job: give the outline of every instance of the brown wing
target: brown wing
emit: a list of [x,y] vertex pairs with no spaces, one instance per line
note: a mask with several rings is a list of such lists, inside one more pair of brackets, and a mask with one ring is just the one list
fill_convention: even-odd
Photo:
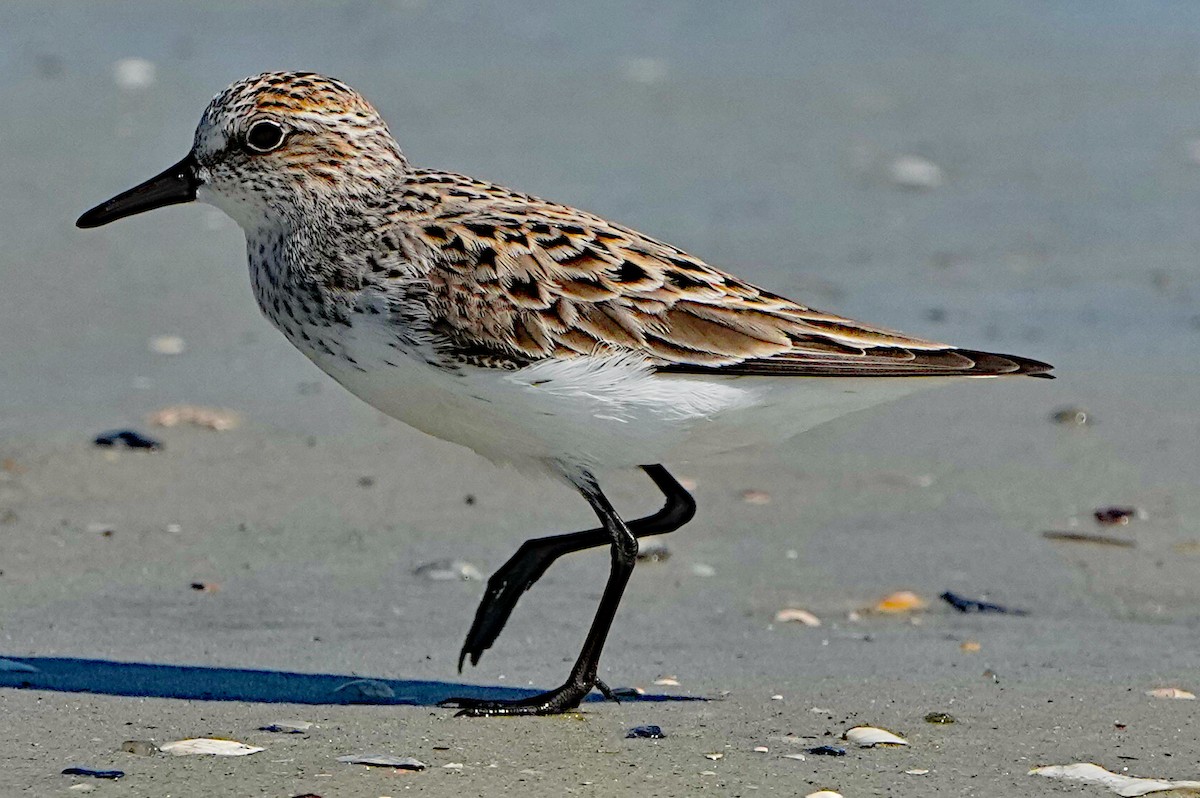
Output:
[[716,372],[734,375],[891,376],[1042,374],[1050,366],[1022,358],[957,349],[811,309],[758,288],[710,266],[673,247],[590,214],[458,176],[441,174],[422,183],[436,186],[441,200],[418,230],[439,256],[429,275],[434,322],[459,358],[484,364],[517,366],[545,358],[583,356],[601,351],[640,352],[662,372]]

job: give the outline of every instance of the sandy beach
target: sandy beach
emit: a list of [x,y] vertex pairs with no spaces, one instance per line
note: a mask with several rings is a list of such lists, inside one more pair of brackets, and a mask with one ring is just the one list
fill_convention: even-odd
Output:
[[[960,4],[480,4],[409,1],[378,4],[12,2],[1,7],[0,232],[0,796],[228,796],[565,795],[805,795],[824,787],[846,795],[1111,795],[1106,789],[1026,775],[1038,766],[1090,761],[1133,776],[1200,780],[1200,701],[1147,696],[1156,687],[1200,692],[1200,259],[1200,6],[1014,3],[974,10]],[[205,102],[232,79],[279,67],[316,69],[350,81],[379,107],[412,162],[477,175],[632,225],[777,292],[835,312],[960,345],[1053,362],[1059,379],[983,381],[937,390],[837,421],[771,450],[669,467],[695,484],[698,520],[662,541],[670,557],[639,563],[602,660],[602,679],[644,693],[559,718],[461,720],[435,704],[454,694],[505,696],[556,685],[569,667],[603,586],[603,551],[561,560],[523,600],[496,646],[460,676],[454,663],[484,586],[480,580],[432,580],[421,565],[459,560],[488,575],[526,538],[593,525],[587,506],[567,489],[512,473],[385,418],[326,378],[261,318],[248,288],[241,231],[212,207],[182,206],[86,233],[72,227],[80,212],[181,158]],[[245,757],[133,755],[122,742],[230,738],[266,749]],[[229,409],[239,420],[233,429],[153,425],[151,413],[180,404]],[[613,475],[608,494],[629,517],[657,508],[644,476]],[[840,737],[856,725],[880,726],[908,739],[904,748],[857,748]],[[158,452],[93,446],[97,434],[130,427],[162,442]],[[416,757],[422,773],[338,762],[357,753]],[[946,590],[1027,613],[960,613],[938,597]],[[871,611],[884,595],[913,590],[928,606],[894,614]],[[62,774],[71,766],[122,770],[119,781]],[[821,626],[775,621],[782,609],[807,609]],[[314,723],[299,735],[261,730],[276,720]],[[1130,507],[1128,523],[1100,524],[1095,511]],[[626,739],[633,726],[660,725],[663,739]],[[844,757],[805,753],[822,745],[845,748]],[[1055,422],[1079,409],[1088,424]]]

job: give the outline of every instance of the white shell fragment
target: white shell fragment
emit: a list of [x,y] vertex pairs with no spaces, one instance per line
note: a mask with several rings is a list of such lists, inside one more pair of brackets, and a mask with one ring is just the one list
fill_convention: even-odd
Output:
[[1174,687],[1164,687],[1146,691],[1146,695],[1155,698],[1195,700],[1197,695],[1189,691]]
[[149,415],[149,422],[155,426],[174,427],[186,424],[218,431],[230,430],[236,427],[240,420],[237,414],[227,409],[182,404],[165,407]]
[[261,747],[251,746],[237,741],[208,738],[192,738],[165,743],[159,746],[160,751],[178,756],[193,755],[235,756],[244,756],[260,752],[266,749]]
[[479,568],[467,561],[446,559],[427,563],[419,566],[413,571],[414,575],[433,581],[479,581],[483,579],[483,575]]
[[145,59],[134,57],[119,59],[112,66],[113,79],[119,88],[128,91],[135,91],[147,88],[155,83],[156,75],[156,67],[154,63]]
[[807,795],[804,798],[844,798],[842,794],[829,790],[821,790]]
[[260,727],[260,730],[278,733],[295,734],[301,734],[306,732],[314,726],[313,722],[299,721],[276,721]]
[[929,769],[921,768],[916,768],[903,771],[907,775],[912,775],[916,776],[927,775],[930,771]]
[[863,747],[873,747],[878,745],[887,746],[906,746],[910,744],[904,739],[887,730],[875,727],[861,726],[852,728],[845,732],[844,739],[853,744]]
[[1029,771],[1029,775],[1038,775],[1062,780],[1086,782],[1100,785],[1109,788],[1112,792],[1128,798],[1166,791],[1179,791],[1179,794],[1200,794],[1200,781],[1179,781],[1173,782],[1155,779],[1132,777],[1113,773],[1094,763],[1075,763],[1067,765],[1039,767]]
[[892,161],[888,168],[888,175],[892,182],[899,187],[913,189],[934,189],[942,185],[944,178],[942,169],[938,165],[927,159],[917,156],[908,155],[899,157]]
[[149,348],[155,353],[167,355],[178,355],[183,353],[186,349],[186,343],[182,337],[171,335],[163,335],[152,338],[149,342]]
[[809,627],[820,627],[821,623],[820,619],[812,613],[806,610],[799,608],[785,608],[777,612],[775,616],[775,622],[780,623],[789,623],[793,622],[802,624]]
[[654,680],[652,684],[659,686],[681,686],[677,676],[664,676]]
[[347,755],[336,758],[339,762],[377,767],[388,767],[407,770],[421,771],[427,768],[426,764],[412,757],[399,757],[388,755]]

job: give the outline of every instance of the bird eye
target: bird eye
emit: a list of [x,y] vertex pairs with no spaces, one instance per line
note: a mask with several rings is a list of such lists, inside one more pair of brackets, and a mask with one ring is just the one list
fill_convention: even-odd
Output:
[[276,149],[283,143],[285,136],[284,129],[278,123],[268,120],[260,120],[251,125],[246,135],[245,144],[250,151],[258,153],[265,153]]

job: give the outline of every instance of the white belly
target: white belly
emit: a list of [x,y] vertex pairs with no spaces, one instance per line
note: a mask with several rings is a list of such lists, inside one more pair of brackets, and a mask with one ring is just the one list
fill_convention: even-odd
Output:
[[784,378],[657,375],[636,357],[579,358],[543,362],[515,371],[467,367],[457,370],[440,369],[388,345],[395,335],[377,322],[365,321],[340,332],[338,356],[301,349],[320,367],[350,391],[387,414],[433,436],[465,446],[491,460],[512,463],[524,469],[555,468],[555,463],[573,464],[593,471],[662,462],[678,462],[752,445],[775,443],[838,417],[946,381],[927,378]]

